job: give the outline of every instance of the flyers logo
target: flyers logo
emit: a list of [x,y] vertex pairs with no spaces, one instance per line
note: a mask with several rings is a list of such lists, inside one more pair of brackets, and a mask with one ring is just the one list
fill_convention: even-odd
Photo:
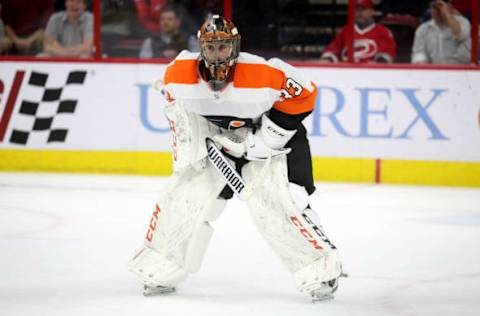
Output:
[[229,127],[234,128],[238,128],[243,127],[246,123],[243,121],[239,121],[233,120],[229,122]]

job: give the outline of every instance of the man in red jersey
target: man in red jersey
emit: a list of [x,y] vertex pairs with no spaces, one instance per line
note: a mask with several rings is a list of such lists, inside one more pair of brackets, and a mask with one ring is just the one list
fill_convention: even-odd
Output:
[[[385,63],[391,63],[395,60],[396,54],[396,42],[391,32],[385,26],[375,23],[374,18],[374,10],[372,0],[357,0],[356,6],[354,30],[354,62],[364,63],[368,62]],[[339,32],[334,39],[326,48],[321,57],[321,62],[333,62],[348,61],[348,41],[350,29],[345,25]]]

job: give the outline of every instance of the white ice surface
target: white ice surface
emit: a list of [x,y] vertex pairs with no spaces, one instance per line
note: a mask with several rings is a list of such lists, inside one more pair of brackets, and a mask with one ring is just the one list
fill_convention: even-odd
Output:
[[344,261],[344,268],[350,277],[342,280],[335,300],[312,305],[308,297],[296,291],[291,277],[255,229],[246,209],[238,199],[232,200],[220,219],[214,223],[215,233],[201,270],[183,283],[176,294],[160,297],[142,297],[140,284],[126,269],[127,261],[143,240],[157,194],[165,182],[164,178],[152,177],[0,173],[0,316],[68,315],[73,316],[148,315],[181,316],[288,315],[368,316],[387,315],[480,315],[480,189],[318,183],[311,205],[318,211],[328,235],[339,249]]

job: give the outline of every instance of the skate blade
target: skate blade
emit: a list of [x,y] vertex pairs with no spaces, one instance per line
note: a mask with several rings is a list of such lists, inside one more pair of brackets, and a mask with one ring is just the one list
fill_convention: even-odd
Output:
[[149,296],[164,295],[172,293],[176,292],[174,287],[169,287],[159,286],[155,287],[147,286],[145,284],[144,288],[143,295],[147,297]]
[[326,294],[324,295],[312,297],[312,303],[316,304],[317,303],[333,300],[334,298],[335,297],[331,294]]

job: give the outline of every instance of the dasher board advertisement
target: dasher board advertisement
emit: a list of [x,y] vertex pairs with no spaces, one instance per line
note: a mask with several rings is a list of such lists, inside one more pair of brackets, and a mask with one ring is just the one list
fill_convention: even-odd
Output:
[[[308,130],[313,156],[388,159],[403,159],[480,162],[480,127],[479,123],[480,95],[480,72],[460,70],[433,70],[300,67],[318,87],[315,111],[303,122]],[[5,61],[0,63],[0,149],[20,149],[150,151],[170,151],[171,134],[163,112],[164,99],[160,93],[152,88],[152,82],[163,76],[166,64],[34,62],[17,62]]]

